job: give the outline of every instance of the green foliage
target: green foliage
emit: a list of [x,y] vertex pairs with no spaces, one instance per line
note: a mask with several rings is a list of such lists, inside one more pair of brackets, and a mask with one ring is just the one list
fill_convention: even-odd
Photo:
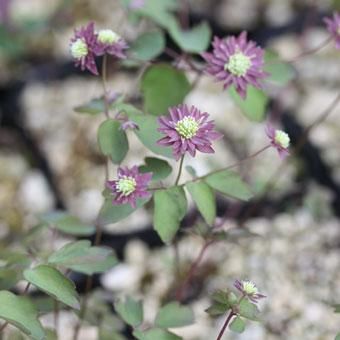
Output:
[[57,300],[75,309],[79,309],[80,308],[78,296],[77,292],[76,292],[74,283],[52,266],[46,265],[40,265],[36,267],[31,269],[26,269],[24,272],[24,277],[26,280]]
[[112,249],[101,247],[91,247],[91,241],[83,240],[66,244],[65,246],[55,252],[48,258],[48,262],[52,264],[60,265],[78,272],[90,275],[104,272],[117,264],[117,259],[112,253]]
[[136,327],[140,325],[143,321],[143,306],[141,301],[137,301],[128,296],[125,300],[126,301],[119,301],[114,304],[115,309],[117,312],[126,323],[134,327]]
[[138,340],[182,340],[182,338],[166,330],[158,328],[153,328],[148,330],[144,331],[135,330],[133,334]]
[[190,307],[181,305],[177,302],[171,302],[161,308],[158,313],[155,320],[155,325],[162,328],[174,328],[181,327],[192,324],[194,321],[194,313]]
[[163,242],[167,243],[171,241],[180,227],[180,222],[184,217],[186,213],[187,209],[187,202],[183,188],[177,186],[164,190],[157,190],[154,195],[154,227],[159,235]]
[[223,171],[216,172],[212,174],[205,177],[205,180],[211,187],[225,195],[242,200],[248,200],[253,196],[248,186],[241,178],[237,173],[229,170],[221,170]]
[[216,215],[216,202],[214,193],[208,185],[203,181],[198,182],[188,182],[185,186],[191,195],[200,212],[204,218],[207,224],[212,225],[214,222]]
[[54,212],[50,213],[41,216],[41,220],[49,226],[58,230],[64,233],[77,236],[85,236],[92,235],[95,231],[95,227],[93,226],[82,223],[78,218],[70,215],[65,212],[59,211]]
[[115,120],[109,119],[101,124],[98,130],[98,144],[101,151],[104,155],[110,157],[110,158],[114,164],[120,164],[124,159],[129,149],[128,140],[125,131],[121,129],[121,123]]
[[158,181],[162,180],[166,178],[171,174],[172,170],[172,168],[167,161],[160,159],[152,157],[147,157],[143,160],[145,161],[145,165],[139,167],[139,169],[142,173],[151,172],[153,173],[152,180],[154,181]]
[[338,333],[335,338],[335,340],[340,340],[340,333]]
[[154,115],[160,115],[167,114],[168,108],[182,103],[185,97],[189,92],[191,88],[190,84],[183,71],[181,71],[167,64],[160,64],[156,65],[153,65],[148,68],[144,74],[141,81],[141,90],[143,94],[145,111]]
[[340,304],[337,304],[333,306],[335,308],[334,312],[336,313],[340,313]]
[[103,98],[96,98],[91,100],[87,103],[76,107],[74,109],[75,112],[84,114],[95,115],[102,113],[105,111],[105,106]]
[[45,338],[45,333],[39,320],[38,319],[38,313],[33,303],[26,297],[20,297],[8,291],[0,291],[0,318],[5,320],[14,326],[18,328],[24,333],[28,335],[33,339],[39,340]]
[[139,129],[135,129],[134,132],[137,136],[144,146],[156,154],[164,156],[168,158],[173,158],[172,153],[172,149],[169,147],[165,147],[157,145],[157,141],[165,136],[156,130],[160,127],[159,126],[157,121],[157,117],[150,115],[146,115],[131,105],[125,104],[121,104],[116,107],[118,111],[126,113],[130,120],[134,122],[138,125]]
[[213,317],[219,316],[224,314],[228,311],[230,307],[228,305],[216,302],[214,302],[210,307],[205,310],[205,312],[209,314],[212,318]]
[[245,329],[245,323],[238,315],[237,317],[233,319],[229,326],[229,329],[234,332],[239,333],[243,333]]
[[252,86],[247,86],[247,95],[246,99],[241,98],[233,86],[229,88],[229,93],[236,104],[239,107],[246,117],[252,121],[259,122],[263,121],[265,119],[265,115],[268,102],[268,98],[264,92]]
[[211,40],[211,36],[212,34],[210,26],[207,22],[202,22],[196,26],[188,30],[182,30],[178,22],[175,19],[170,22],[169,28],[168,26],[170,36],[173,38],[173,39],[183,51],[190,53],[199,53],[205,51],[208,47]]
[[129,51],[132,57],[143,61],[147,61],[152,59],[156,57],[161,54],[165,47],[165,41],[164,34],[160,31],[154,31],[150,32],[144,33],[137,38],[130,47]]
[[134,208],[129,204],[117,205],[113,205],[111,200],[110,199],[106,199],[100,211],[98,220],[101,225],[104,225],[118,222],[118,221],[122,220],[127,217],[147,203],[150,199],[137,199],[136,206],[136,208]]
[[256,305],[257,304],[252,303],[248,300],[243,298],[239,305],[239,314],[245,318],[251,320],[255,321],[259,321],[258,317],[260,312],[259,311]]
[[278,54],[270,50],[266,50],[264,58],[265,60],[265,65],[264,70],[271,75],[264,80],[271,82],[276,85],[283,86],[287,85],[295,77],[296,73],[291,64],[287,63],[281,61]]

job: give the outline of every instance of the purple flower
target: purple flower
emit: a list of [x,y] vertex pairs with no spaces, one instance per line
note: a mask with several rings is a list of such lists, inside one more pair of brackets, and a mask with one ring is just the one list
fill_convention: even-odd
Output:
[[126,41],[113,31],[109,29],[103,29],[98,32],[97,43],[95,50],[95,55],[100,55],[109,54],[121,59],[125,59],[126,57],[124,50],[128,48]]
[[327,29],[333,37],[335,41],[337,50],[338,49],[340,49],[340,14],[337,12],[336,11],[333,15],[333,17],[328,17],[324,18],[324,22],[326,23],[327,27]]
[[152,195],[147,191],[147,187],[152,177],[152,173],[139,173],[138,166],[133,166],[132,168],[124,167],[118,168],[118,179],[111,181],[107,181],[107,187],[112,190],[112,194],[116,196],[112,200],[112,205],[120,205],[128,203],[134,208],[136,208],[136,200],[139,198],[147,198]]
[[215,77],[219,81],[223,82],[224,89],[228,88],[229,86],[234,85],[237,91],[243,99],[246,97],[246,92],[248,84],[252,85],[258,88],[262,87],[260,81],[269,75],[263,71],[264,59],[264,51],[259,47],[257,47],[255,42],[251,41],[247,41],[247,32],[243,31],[238,37],[233,36],[222,39],[215,37],[213,43],[213,53],[202,53],[202,57],[206,60],[208,64],[206,68],[206,72]]
[[290,143],[290,139],[288,135],[288,134],[283,131],[279,130],[275,130],[272,126],[268,124],[266,128],[266,133],[270,140],[271,144],[278,152],[281,159],[283,159],[290,154],[288,148]]
[[87,26],[83,27],[82,26],[79,30],[75,30],[75,34],[71,41],[70,46],[70,50],[71,54],[75,61],[75,65],[80,67],[83,71],[87,69],[94,74],[98,76],[98,71],[95,62],[95,51],[97,44],[97,35],[94,30],[94,23],[90,22]]
[[164,146],[172,146],[175,159],[177,160],[188,151],[191,156],[195,156],[196,150],[198,150],[204,153],[214,153],[212,146],[211,148],[212,141],[222,137],[222,135],[214,130],[214,121],[207,121],[209,117],[208,112],[201,113],[197,108],[193,106],[189,109],[187,105],[183,104],[169,109],[170,116],[161,116],[158,120],[160,126],[159,131],[166,135],[165,137],[157,141],[158,144]]
[[257,303],[259,299],[265,298],[266,296],[258,292],[258,289],[254,283],[250,281],[245,280],[239,281],[241,280],[235,280],[234,285],[234,287],[240,291],[243,295],[248,297],[252,302]]

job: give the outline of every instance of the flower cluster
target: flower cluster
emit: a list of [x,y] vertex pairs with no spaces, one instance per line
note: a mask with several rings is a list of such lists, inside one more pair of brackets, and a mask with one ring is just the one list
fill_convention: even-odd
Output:
[[266,129],[266,133],[268,137],[270,140],[271,144],[278,152],[281,159],[283,159],[290,154],[288,150],[290,143],[290,139],[288,135],[288,134],[283,131],[279,130],[275,130],[271,125],[267,125]]
[[264,51],[252,41],[247,41],[247,32],[243,31],[238,37],[233,36],[222,39],[215,37],[213,43],[213,53],[202,53],[202,57],[206,60],[208,64],[206,68],[206,72],[222,82],[225,89],[233,84],[242,98],[246,98],[247,86],[252,85],[260,89],[262,86],[260,81],[269,75],[263,71],[264,59]]
[[76,66],[80,66],[81,70],[87,69],[94,74],[98,76],[98,70],[95,61],[95,57],[107,54],[112,55],[120,59],[126,58],[125,51],[128,47],[126,41],[113,31],[109,29],[100,30],[96,33],[94,23],[90,22],[89,24],[75,31],[74,37],[71,40],[70,47],[70,51]]
[[266,296],[258,292],[258,289],[254,283],[250,281],[246,280],[241,280],[243,281],[237,280],[234,283],[234,287],[240,291],[243,295],[248,297],[252,302],[257,303],[259,299],[265,298]]
[[151,195],[147,190],[148,185],[152,177],[152,173],[140,173],[137,166],[133,166],[132,168],[124,167],[126,168],[120,167],[117,172],[118,178],[119,179],[111,181],[107,181],[106,185],[111,191],[114,196],[112,203],[115,205],[119,205],[128,203],[134,208],[136,208],[136,200],[139,198],[147,198],[151,196]]
[[333,14],[333,17],[326,17],[324,20],[325,24],[326,22],[327,28],[328,30],[334,39],[335,40],[336,48],[339,49],[340,49],[340,14],[337,12]]
[[208,121],[209,115],[205,112],[203,113],[193,106],[189,107],[184,104],[169,109],[170,116],[163,116],[158,119],[160,128],[157,130],[166,135],[156,143],[163,146],[172,146],[174,158],[177,160],[187,152],[194,157],[197,150],[204,153],[215,153],[211,145],[213,140],[221,138],[221,134],[214,130],[214,125],[213,121]]

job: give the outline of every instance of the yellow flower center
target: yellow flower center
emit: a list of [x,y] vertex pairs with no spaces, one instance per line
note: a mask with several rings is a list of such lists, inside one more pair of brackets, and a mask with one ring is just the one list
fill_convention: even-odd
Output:
[[246,294],[251,295],[258,293],[258,290],[254,283],[250,281],[242,281],[242,286],[243,290]]
[[275,133],[275,142],[283,148],[288,148],[290,143],[290,139],[287,133],[284,132],[280,130],[276,130]]
[[178,132],[180,136],[186,139],[190,139],[190,138],[194,137],[199,129],[199,125],[197,121],[192,117],[185,116],[182,120],[181,120],[176,123],[176,127],[175,128],[177,132]]
[[251,66],[251,59],[247,56],[241,52],[238,52],[229,57],[228,63],[225,64],[224,69],[228,71],[234,75],[239,77],[245,75]]
[[88,52],[88,47],[86,43],[82,38],[78,38],[71,46],[71,55],[76,59],[80,59],[83,57],[87,56]]
[[134,192],[136,188],[136,182],[135,178],[127,176],[124,176],[118,180],[116,187],[118,192],[121,192],[124,196],[128,196]]
[[120,36],[116,33],[113,31],[109,29],[102,29],[104,30],[100,30],[98,34],[98,41],[104,44],[112,44],[118,42],[118,41],[120,38]]

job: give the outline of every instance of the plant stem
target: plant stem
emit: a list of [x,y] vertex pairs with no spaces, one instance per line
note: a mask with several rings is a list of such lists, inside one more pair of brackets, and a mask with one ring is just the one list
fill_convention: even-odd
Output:
[[180,302],[182,301],[183,295],[186,289],[193,277],[199,265],[202,260],[205,253],[207,249],[214,241],[210,240],[205,242],[200,251],[197,257],[193,263],[192,264],[185,278],[182,283],[179,287],[176,292],[176,300]]
[[[73,340],[77,340],[82,322],[83,319],[86,313],[88,296],[93,284],[93,276],[87,276],[85,288],[84,297],[82,301],[79,313],[79,318],[74,330]],[[107,56],[108,55],[104,54],[102,65],[102,83],[104,94],[104,113],[107,119],[109,117],[109,107],[107,99]],[[98,215],[95,223],[96,231],[94,245],[97,246],[101,243],[102,233],[102,228],[99,222],[99,215]],[[109,177],[109,163],[107,158],[105,169],[105,181],[104,186]]]
[[224,324],[223,325],[222,329],[220,330],[220,334],[219,332],[217,339],[216,337],[216,340],[221,340],[224,333],[228,325],[232,318],[236,315],[233,310],[230,310],[229,314]]
[[184,157],[184,155],[183,155],[180,160],[179,169],[177,177],[175,181],[175,184],[173,185],[177,186],[179,182],[182,172]]

